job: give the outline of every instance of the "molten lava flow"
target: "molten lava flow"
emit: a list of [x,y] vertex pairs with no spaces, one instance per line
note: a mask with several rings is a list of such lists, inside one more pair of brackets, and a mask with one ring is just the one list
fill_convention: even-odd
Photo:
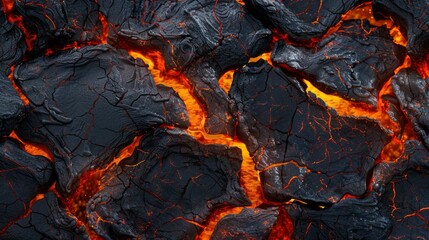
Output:
[[[228,71],[224,74],[221,77],[218,82],[219,86],[228,94],[229,91],[231,87],[233,79],[233,75],[235,70],[232,70]],[[259,56],[252,58],[249,59],[249,62],[256,62],[261,59],[266,60],[269,64],[273,65],[271,59],[271,53],[269,52],[265,53],[264,53]]]
[[0,236],[12,225],[18,221],[18,220],[23,219],[27,217],[31,214],[31,208],[35,202],[39,200],[44,199],[44,194],[37,194],[29,203],[28,205],[23,205],[25,208],[25,214],[24,214],[17,219],[8,223],[3,229],[0,229]]
[[89,227],[87,223],[86,210],[87,204],[91,197],[97,193],[100,189],[100,180],[103,176],[104,172],[103,170],[93,170],[86,173],[82,175],[80,179],[79,186],[73,194],[69,197],[65,199],[57,193],[57,196],[66,204],[64,204],[68,211],[74,215],[80,222],[80,224],[84,225],[86,228],[91,240],[100,240],[104,239],[99,236]]
[[23,17],[21,16],[16,16],[12,11],[15,0],[2,0],[4,13],[5,13],[9,22],[15,24],[23,33],[25,37],[25,40],[28,51],[32,51],[34,45],[37,39],[37,35],[29,32],[25,27],[23,21]]
[[42,156],[52,161],[53,161],[53,155],[51,151],[46,147],[42,145],[30,143],[26,142],[22,140],[17,136],[15,132],[12,132],[9,136],[9,137],[17,140],[21,143],[22,143],[24,149],[23,150],[31,155],[36,156]]
[[[192,93],[192,88],[185,76],[175,71],[166,71],[164,60],[159,52],[149,52],[144,54],[134,51],[130,51],[131,56],[142,59],[148,65],[148,69],[152,74],[156,83],[165,85],[173,88],[179,94],[180,98],[184,101],[187,108],[190,120],[190,126],[187,131],[189,134],[202,143],[207,144],[219,144],[236,147],[242,149],[243,161],[240,176],[241,184],[245,190],[252,204],[251,207],[255,207],[263,203],[262,189],[259,178],[259,174],[254,168],[254,164],[245,145],[241,142],[226,135],[217,134],[217,135],[208,134],[204,129],[205,118],[206,114],[198,100]],[[209,218],[207,226],[197,239],[209,239],[218,221],[223,217],[229,214],[238,214],[244,207],[237,207],[233,208],[227,207],[217,209]],[[232,82],[232,70],[227,77],[224,77],[224,91],[228,91]],[[269,57],[266,53],[265,57]]]
[[133,142],[121,150],[118,154],[107,167],[98,170],[94,170],[87,172],[80,178],[78,187],[74,193],[66,199],[62,198],[65,203],[66,207],[86,228],[92,240],[99,240],[103,239],[94,232],[91,227],[88,226],[86,212],[87,203],[95,194],[101,190],[103,186],[100,185],[100,179],[104,176],[106,171],[114,165],[131,156],[139,144],[142,136],[136,136],[133,140]]
[[[379,94],[379,103],[377,109],[371,109],[368,105],[360,103],[354,103],[335,96],[324,93],[315,87],[308,81],[304,81],[307,86],[306,92],[313,92],[316,96],[324,101],[328,107],[335,109],[339,115],[345,116],[366,117],[372,118],[378,120],[382,126],[394,133],[393,139],[383,150],[381,156],[381,161],[395,161],[401,155],[404,148],[403,144],[407,139],[414,138],[412,131],[409,126],[406,126],[401,138],[402,139],[398,139],[400,128],[399,124],[393,121],[387,114],[388,106],[383,103],[381,96],[388,94],[393,94],[391,79],[385,83]],[[387,28],[395,43],[403,46],[407,46],[407,40],[391,20],[376,20],[373,15],[371,3],[365,3],[351,10],[342,16],[342,21],[356,19],[365,19],[375,26],[384,26]],[[411,66],[411,60],[409,56],[406,56],[404,63],[395,70],[395,74],[404,68],[407,68]],[[338,30],[342,22],[339,22],[336,26],[332,27],[325,35],[325,37]]]
[[29,105],[29,99],[24,95],[22,91],[16,84],[14,80],[13,74],[14,72],[15,66],[12,66],[10,69],[10,73],[8,77],[10,80],[14,89],[17,91],[19,96],[22,101],[26,106]]
[[107,44],[108,35],[109,29],[109,24],[105,16],[101,13],[99,13],[99,19],[102,25],[102,30],[101,43],[103,44]]
[[292,239],[292,235],[294,230],[293,228],[293,224],[292,220],[289,216],[284,208],[279,208],[279,215],[277,220],[273,227],[268,239],[271,240],[288,239]]
[[119,153],[113,160],[105,169],[108,169],[115,164],[115,165],[119,164],[122,160],[131,156],[136,148],[137,148],[139,144],[141,139],[144,136],[136,136],[135,138],[134,136],[133,142],[121,150]]
[[421,76],[425,79],[429,77],[429,54],[427,54],[423,59],[415,64],[417,69],[417,70]]
[[184,102],[187,108],[190,119],[190,129],[199,129],[204,123],[204,119],[205,113],[203,109],[199,103],[196,99],[192,94],[192,88],[188,81],[181,73],[171,70],[167,71],[165,67],[165,62],[161,54],[161,53],[153,51],[145,53],[144,55],[138,52],[134,51],[129,52],[132,57],[142,59],[148,66],[148,68],[157,84],[162,84],[172,88],[178,93],[180,97]]
[[224,90],[224,92],[228,94],[229,91],[232,83],[233,79],[234,70],[229,70],[231,71],[228,71],[224,74],[221,77],[218,82],[219,86]]
[[244,1],[242,0],[236,0],[237,3],[241,5],[245,5]]
[[379,121],[381,125],[390,130],[394,131],[398,131],[399,127],[397,123],[390,119],[388,115],[384,111],[383,106],[379,106],[378,109],[374,110],[369,106],[363,103],[354,103],[337,96],[327,94],[321,91],[314,86],[308,81],[304,79],[304,82],[307,86],[307,93],[311,92],[324,101],[327,106],[332,109],[336,110],[339,115],[344,116],[366,117],[375,119]]

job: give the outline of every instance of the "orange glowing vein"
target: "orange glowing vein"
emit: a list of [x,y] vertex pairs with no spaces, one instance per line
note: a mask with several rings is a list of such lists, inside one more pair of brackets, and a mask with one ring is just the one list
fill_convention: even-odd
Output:
[[[132,57],[142,59],[148,66],[148,68],[157,84],[162,84],[172,88],[176,91],[187,107],[190,121],[190,125],[186,132],[202,143],[205,144],[219,144],[241,148],[243,159],[240,175],[240,181],[242,186],[245,190],[252,204],[251,206],[255,207],[263,203],[262,191],[259,179],[259,174],[254,168],[254,164],[244,143],[227,135],[219,134],[208,134],[204,129],[204,125],[206,116],[206,112],[192,92],[192,88],[185,76],[180,73],[166,70],[164,60],[160,52],[151,52],[143,54],[135,51],[128,52]],[[198,239],[209,239],[217,222],[223,217],[229,214],[239,213],[244,207],[224,207],[216,210],[209,218],[206,226],[203,231],[198,237]],[[228,90],[232,82],[232,72],[228,72],[228,77],[223,79],[224,90]],[[192,221],[188,219],[188,222],[192,223]],[[195,224],[201,227],[201,224]]]

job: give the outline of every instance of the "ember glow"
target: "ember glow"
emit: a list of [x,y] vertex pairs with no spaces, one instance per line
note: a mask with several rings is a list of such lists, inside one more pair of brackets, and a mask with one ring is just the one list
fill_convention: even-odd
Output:
[[53,0],[1,0],[0,5],[0,134],[0,183],[4,200],[0,200],[0,239],[199,239],[402,239],[429,238],[428,217],[429,147],[429,6],[425,1],[385,0],[361,1],[302,1],[258,0],[176,1],[166,4],[156,1],[89,0],[84,2]]

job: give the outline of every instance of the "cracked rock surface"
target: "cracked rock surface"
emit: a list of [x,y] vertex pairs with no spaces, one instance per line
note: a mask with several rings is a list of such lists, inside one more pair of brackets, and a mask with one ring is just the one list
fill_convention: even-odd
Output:
[[338,116],[336,112],[328,109],[321,100],[306,94],[296,79],[285,74],[278,68],[274,68],[267,63],[262,61],[246,65],[235,73],[233,83],[229,94],[236,103],[239,115],[237,131],[238,136],[246,145],[260,173],[265,197],[270,200],[283,202],[293,198],[317,202],[332,203],[338,202],[344,194],[361,195],[366,192],[366,179],[382,149],[390,138],[377,122],[363,118],[344,117]]
[[383,204],[389,208],[390,215],[393,220],[393,226],[389,238],[394,239],[423,239],[427,238],[429,229],[429,199],[426,197],[429,190],[429,180],[428,169],[409,170],[400,176],[395,176],[386,188],[386,192],[382,199]]
[[373,0],[372,4],[375,16],[380,19],[393,19],[394,22],[399,25],[401,31],[407,39],[407,49],[411,57],[420,58],[429,53],[429,0],[415,0],[411,1],[403,0],[397,0],[393,1],[389,0]]
[[7,136],[15,129],[19,122],[24,117],[25,113],[24,105],[15,89],[14,89],[10,80],[4,75],[0,72],[0,87],[1,91],[0,98],[0,136]]
[[377,240],[385,239],[389,236],[389,232],[392,227],[392,222],[386,208],[376,199],[372,197],[368,197],[363,199],[346,199],[326,209],[314,209],[296,204],[291,205],[286,207],[288,213],[293,220],[295,229],[293,239],[372,239]]
[[31,33],[38,36],[32,46],[37,51],[43,50],[56,45],[60,46],[74,41],[82,43],[92,41],[97,41],[101,40],[102,26],[99,20],[98,4],[93,0],[40,0],[17,0],[14,5],[14,10],[23,17],[24,23]]
[[210,239],[214,240],[219,239],[237,240],[260,239],[267,239],[279,214],[278,210],[275,208],[264,209],[260,208],[253,209],[249,208],[245,208],[238,214],[231,214],[224,217],[218,222]]
[[392,86],[395,94],[400,103],[402,111],[403,111],[413,126],[415,131],[421,138],[428,149],[429,147],[429,78],[424,79],[416,72],[410,69],[404,69],[392,78]]
[[4,229],[11,224],[21,216],[26,213],[30,205],[30,201],[39,193],[47,189],[54,182],[54,176],[52,163],[46,158],[39,156],[33,156],[22,150],[21,145],[14,140],[7,138],[0,140],[0,226],[0,239]]
[[116,27],[112,31],[118,34],[119,43],[125,42],[132,46],[136,46],[140,49],[158,50],[163,54],[167,68],[182,71],[192,84],[194,93],[204,106],[207,112],[205,128],[207,132],[214,134],[220,133],[225,134],[233,134],[233,119],[229,111],[230,100],[226,94],[218,85],[219,78],[228,70],[236,68],[246,63],[250,57],[255,57],[261,54],[268,46],[271,31],[263,26],[261,22],[248,12],[246,8],[232,0],[221,0],[217,1],[207,0],[161,1],[138,1],[138,5],[133,1],[112,0],[100,2],[102,12],[106,15],[109,22]]
[[67,211],[53,192],[49,192],[44,195],[42,199],[36,201],[31,208],[29,215],[19,220],[7,229],[7,230],[4,234],[0,236],[0,239],[4,240],[25,239],[31,240],[46,239],[56,239],[79,240],[89,240],[89,237],[84,226],[77,222],[78,220]]
[[13,24],[8,22],[7,17],[3,10],[3,2],[0,2],[0,74],[8,75],[10,67],[18,62],[23,56],[26,50],[26,47],[24,37],[21,31]]
[[159,129],[144,137],[140,144],[131,157],[126,159],[106,173],[101,182],[103,189],[90,200],[87,207],[89,223],[99,235],[107,239],[141,238],[156,239],[194,239],[198,233],[203,230],[200,226],[214,209],[222,205],[239,206],[251,204],[239,184],[238,174],[242,162],[240,149],[219,145],[205,145],[201,144],[181,130],[176,129],[172,130]]
[[85,47],[59,53],[53,56],[41,57],[19,65],[15,70],[15,78],[30,102],[30,112],[27,118],[20,124],[18,134],[24,139],[47,145],[54,153],[55,170],[58,176],[57,188],[62,194],[67,195],[73,191],[80,176],[88,170],[105,167],[123,147],[131,143],[134,137],[162,124],[174,125],[187,128],[188,124],[188,118],[185,105],[175,92],[164,86],[156,86],[151,75],[142,61],[131,58],[126,52],[116,50],[107,45]]
[[272,59],[274,63],[291,70],[299,76],[306,78],[322,90],[328,93],[338,95],[349,100],[367,103],[375,107],[377,106],[378,93],[381,88],[388,79],[394,75],[394,70],[403,63],[406,52],[405,48],[394,43],[387,28],[383,27],[377,27],[370,25],[367,20],[349,20],[342,23],[341,27],[337,31],[326,37],[319,42],[316,48],[311,50],[292,46],[280,41],[273,50]]
[[340,1],[320,0],[243,0],[246,4],[254,13],[254,15],[261,19],[267,25],[277,29],[286,34],[295,41],[303,41],[322,36],[328,29],[340,21],[341,15],[360,4],[363,1],[355,0],[344,0]]

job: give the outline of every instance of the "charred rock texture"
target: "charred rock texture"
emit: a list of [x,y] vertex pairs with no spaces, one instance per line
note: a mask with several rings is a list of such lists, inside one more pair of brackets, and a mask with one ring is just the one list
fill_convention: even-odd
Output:
[[16,220],[28,210],[31,201],[36,195],[50,186],[53,181],[53,167],[49,160],[40,156],[33,156],[23,151],[18,143],[10,139],[1,139],[0,142],[0,225],[0,234],[9,225]]
[[382,162],[377,165],[374,169],[373,176],[374,190],[380,194],[383,194],[387,185],[388,185],[393,177],[402,175],[405,170],[410,169],[414,170],[423,168],[425,169],[429,169],[429,151],[420,141],[414,140],[410,140],[405,143],[405,149],[401,157],[397,161],[393,162]]
[[364,102],[376,107],[377,105],[378,92],[385,82],[393,75],[396,68],[401,65],[405,57],[406,49],[403,47],[394,43],[388,31],[385,27],[375,27],[370,25],[368,21],[364,20],[352,20],[344,22],[337,32],[330,35],[322,40],[313,51],[302,48],[295,47],[282,42],[277,43],[272,55],[272,59],[274,63],[279,64],[297,73],[299,76],[308,78],[313,83],[324,91],[331,94],[335,94],[353,101],[357,101]]
[[16,127],[19,121],[23,119],[24,113],[24,106],[18,94],[13,87],[11,81],[7,77],[0,73],[0,117],[0,136],[6,136],[10,134],[12,130]]
[[42,50],[54,44],[63,44],[70,43],[74,41],[79,42],[100,41],[102,34],[102,26],[99,20],[99,14],[97,2],[93,0],[17,0],[14,5],[14,9],[19,15],[23,16],[24,23],[31,33],[36,35],[37,39],[33,46],[35,50]]
[[366,190],[366,178],[376,159],[389,138],[384,130],[375,122],[368,119],[338,116],[336,112],[327,109],[322,101],[306,94],[295,79],[286,75],[278,68],[273,68],[265,62],[261,61],[244,67],[235,73],[230,95],[237,105],[239,117],[237,133],[239,138],[246,144],[258,170],[261,170],[261,179],[265,195],[269,200],[281,202],[293,198],[318,202],[335,203],[345,194],[362,195]]
[[403,0],[397,0],[393,1],[389,0],[373,0],[373,10],[376,17],[380,19],[393,19],[400,27],[401,32],[406,36],[408,41],[407,46],[408,51],[411,56],[420,58],[429,53],[429,0],[415,0],[411,1]]
[[319,0],[245,0],[246,5],[253,11],[255,15],[261,18],[261,20],[269,26],[277,29],[286,34],[293,39],[297,41],[308,40],[315,37],[320,37],[326,32],[328,28],[338,23],[342,15],[362,2],[358,0],[345,0],[341,1]]
[[166,62],[167,69],[173,69],[183,71],[193,85],[195,93],[207,109],[206,130],[211,133],[233,133],[233,119],[229,114],[229,101],[227,95],[218,85],[218,80],[223,73],[230,69],[236,68],[244,64],[252,57],[259,55],[268,47],[270,32],[243,7],[233,0],[221,0],[217,1],[209,0],[159,1],[134,1],[110,0],[100,2],[100,8],[107,17],[108,21],[117,26],[116,31],[120,39],[131,45],[147,49],[157,49],[162,52]]
[[85,227],[79,224],[74,216],[66,210],[53,192],[48,192],[43,199],[37,200],[31,208],[29,215],[13,224],[4,234],[0,236],[0,239],[9,240],[13,240],[24,239],[28,240],[51,239],[61,239],[80,240],[82,239],[89,240],[89,236],[86,232]]
[[18,134],[24,139],[48,145],[54,154],[55,168],[59,178],[57,186],[61,193],[68,194],[74,189],[77,182],[82,173],[90,169],[101,168],[111,161],[121,148],[131,143],[135,136],[162,124],[174,125],[188,127],[188,118],[185,105],[175,92],[164,86],[156,86],[145,64],[140,60],[133,59],[125,52],[115,50],[107,45],[85,47],[60,53],[50,57],[41,57],[18,66],[15,72],[15,78],[30,101],[31,112],[20,126]]
[[384,205],[389,206],[390,214],[393,219],[393,227],[389,237],[391,239],[427,239],[429,235],[429,199],[427,196],[429,189],[429,173],[427,169],[418,171],[410,170],[399,176],[395,177],[387,187],[386,193],[382,199]]
[[234,214],[228,215],[220,220],[217,225],[210,239],[215,240],[219,239],[230,240],[241,240],[256,239],[260,240],[267,239],[270,233],[279,213],[276,208],[268,209],[255,209],[245,208],[238,214]]
[[391,93],[385,94],[381,96],[382,102],[382,103],[386,108],[388,116],[395,122],[399,125],[399,129],[397,137],[401,140],[405,125],[408,121],[406,116],[404,114],[401,109],[401,105],[399,101],[396,97],[394,93],[393,92]]
[[375,199],[371,197],[361,199],[347,199],[340,202],[327,209],[313,209],[295,204],[286,207],[288,213],[293,220],[294,228],[294,239],[372,239],[376,240],[387,239],[390,230],[392,226],[392,222],[387,209],[383,206]]
[[145,136],[132,156],[111,169],[102,179],[103,189],[90,200],[87,207],[89,223],[99,235],[107,239],[123,239],[128,238],[147,239],[194,239],[201,229],[199,224],[203,223],[212,210],[221,205],[248,205],[249,201],[239,183],[238,175],[241,165],[241,158],[240,149],[227,147],[222,145],[202,145],[184,132],[177,129],[173,130],[158,129],[151,134]]
[[421,137],[425,145],[429,148],[429,78],[424,79],[416,72],[410,69],[403,69],[393,78],[392,83],[393,90],[401,105],[402,110],[413,125],[414,129]]
[[16,27],[12,24],[8,22],[7,18],[3,11],[2,3],[0,0],[0,74],[9,75],[9,68],[20,60],[24,54],[26,50],[25,40],[21,31]]

